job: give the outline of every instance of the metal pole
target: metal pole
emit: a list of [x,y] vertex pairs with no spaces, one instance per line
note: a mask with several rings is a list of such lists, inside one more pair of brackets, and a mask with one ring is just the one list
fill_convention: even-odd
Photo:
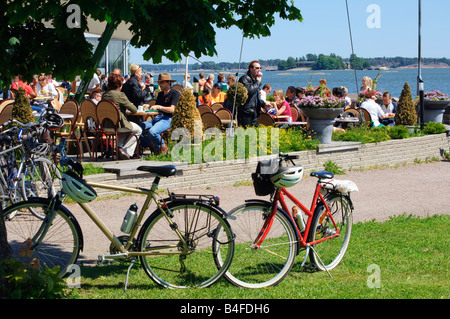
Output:
[[418,0],[418,6],[419,4],[418,11],[419,14],[418,19],[418,77],[417,79],[418,83],[418,87],[420,111],[420,126],[422,130],[424,126],[424,83],[422,79],[422,69],[421,48],[421,0]]
[[117,27],[119,23],[113,22],[108,23],[104,31],[99,40],[99,43],[95,50],[93,55],[92,60],[91,68],[87,68],[87,69],[83,77],[75,96],[75,100],[80,104],[89,85],[90,81],[93,77],[93,73],[98,65],[105,51],[114,31]]
[[188,87],[187,86],[187,82],[188,66],[188,55],[186,56],[185,69],[185,74],[184,78],[185,78],[184,84],[184,88]]

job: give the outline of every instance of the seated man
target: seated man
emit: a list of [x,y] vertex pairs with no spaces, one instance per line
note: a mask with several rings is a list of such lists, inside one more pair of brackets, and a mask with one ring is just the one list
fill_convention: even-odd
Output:
[[122,90],[125,94],[131,103],[133,103],[137,107],[145,103],[145,99],[149,92],[149,87],[141,84],[142,78],[143,80],[142,68],[135,64],[131,64],[130,69],[131,76],[123,85]]
[[385,114],[379,105],[375,102],[375,99],[374,92],[367,91],[365,94],[366,100],[361,104],[361,108],[365,109],[369,112],[373,126],[378,127],[384,126],[384,125],[380,123],[380,119],[384,119],[391,113]]
[[[381,105],[381,109],[382,109],[384,113],[390,113],[395,114],[397,105],[394,101],[393,103],[391,96],[389,92],[385,92],[383,95],[383,104]],[[385,118],[387,119],[382,119],[380,122],[384,125],[388,125],[393,126],[394,124],[394,119],[392,118]]]
[[149,109],[159,111],[159,114],[155,116],[152,120],[140,123],[143,132],[140,138],[140,143],[143,148],[150,147],[152,151],[158,154],[166,154],[168,151],[168,146],[166,145],[161,137],[161,133],[162,133],[170,128],[173,113],[181,95],[181,94],[178,90],[171,88],[171,83],[176,81],[171,79],[171,75],[168,73],[160,73],[157,81],[161,91],[158,95],[156,100],[156,104]]

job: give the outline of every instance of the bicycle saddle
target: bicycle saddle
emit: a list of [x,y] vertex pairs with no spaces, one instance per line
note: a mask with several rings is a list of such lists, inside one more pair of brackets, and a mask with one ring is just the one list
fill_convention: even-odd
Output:
[[175,175],[176,171],[176,167],[173,165],[166,165],[164,166],[139,166],[136,170],[143,171],[153,173],[159,176],[167,177]]
[[334,177],[334,174],[331,172],[323,171],[319,171],[317,172],[313,172],[309,175],[313,177],[318,177],[320,179],[330,179]]

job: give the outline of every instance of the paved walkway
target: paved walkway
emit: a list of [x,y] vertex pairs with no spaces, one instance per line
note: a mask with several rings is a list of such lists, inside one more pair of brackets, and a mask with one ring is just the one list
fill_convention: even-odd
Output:
[[[348,179],[353,181],[359,186],[359,192],[352,193],[352,199],[355,205],[354,222],[360,222],[374,220],[383,221],[394,215],[399,215],[404,213],[419,216],[424,216],[436,214],[450,214],[450,161],[444,161],[433,163],[414,164],[393,168],[371,169],[361,171],[351,171],[344,175],[337,176],[338,179]],[[83,229],[85,248],[80,257],[79,261],[95,262],[99,254],[108,254],[109,244],[106,238],[95,226],[81,209],[75,204],[67,204],[68,208],[72,211]],[[129,206],[135,202],[141,208],[145,197],[134,195],[128,195],[106,200],[99,200],[89,204],[117,236],[121,234],[119,230],[124,215]],[[221,197],[221,207],[228,211],[234,207],[243,203],[246,199],[256,198],[252,185],[246,186],[230,186],[207,189],[203,188],[180,190],[170,189],[174,192],[192,194],[213,194]],[[308,176],[290,190],[308,207],[310,205],[316,180]],[[150,210],[154,210],[155,206],[153,203]]]

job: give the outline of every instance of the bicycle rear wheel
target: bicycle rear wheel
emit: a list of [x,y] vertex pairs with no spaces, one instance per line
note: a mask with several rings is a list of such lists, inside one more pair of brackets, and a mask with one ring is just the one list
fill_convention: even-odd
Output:
[[324,198],[328,207],[329,207],[332,218],[328,215],[324,205],[322,204],[316,207],[314,214],[312,218],[311,227],[308,238],[308,242],[316,241],[334,235],[339,231],[339,236],[330,238],[314,245],[315,253],[311,249],[309,257],[312,263],[321,271],[330,270],[336,267],[342,260],[347,250],[350,240],[352,225],[352,210],[349,198],[337,193],[330,193]]
[[[262,243],[260,247],[255,247],[254,242],[263,228],[265,221],[271,210],[271,204],[256,203],[247,203],[233,209],[229,214],[237,218],[229,222],[236,237],[235,242],[235,253],[233,258],[233,262],[224,277],[236,286],[248,288],[261,288],[275,285],[282,281],[289,273],[295,261],[295,258],[298,252],[298,239],[296,231],[290,219],[284,212],[279,209],[275,215],[269,231],[265,239]],[[217,255],[218,264],[222,264],[221,253]]]
[[[234,238],[228,222],[223,217],[220,211],[214,207],[199,203],[188,201],[178,201],[169,203],[167,207],[173,215],[171,219],[173,225],[166,219],[164,214],[157,210],[147,219],[140,231],[137,244],[138,250],[142,252],[156,250],[153,256],[140,256],[142,265],[148,276],[161,286],[173,288],[206,287],[211,285],[221,278],[231,264],[234,251]],[[221,254],[223,262],[219,267],[214,262],[215,247],[220,244]],[[179,231],[186,245],[185,246],[175,231]],[[219,244],[217,236],[219,228],[222,235]]]
[[[47,232],[41,242],[35,248],[33,239],[45,221],[29,213],[33,210],[45,216],[51,200],[42,198],[32,198],[32,199],[14,204],[4,210],[2,217],[5,221],[8,242],[12,249],[14,258],[22,261],[28,265],[31,261],[35,265],[52,268],[56,266],[60,267],[59,275],[62,277],[67,271],[68,267],[76,262],[83,243],[81,230],[78,223],[71,213],[64,206],[60,206]],[[14,214],[14,218],[11,219],[7,218],[10,214]]]

